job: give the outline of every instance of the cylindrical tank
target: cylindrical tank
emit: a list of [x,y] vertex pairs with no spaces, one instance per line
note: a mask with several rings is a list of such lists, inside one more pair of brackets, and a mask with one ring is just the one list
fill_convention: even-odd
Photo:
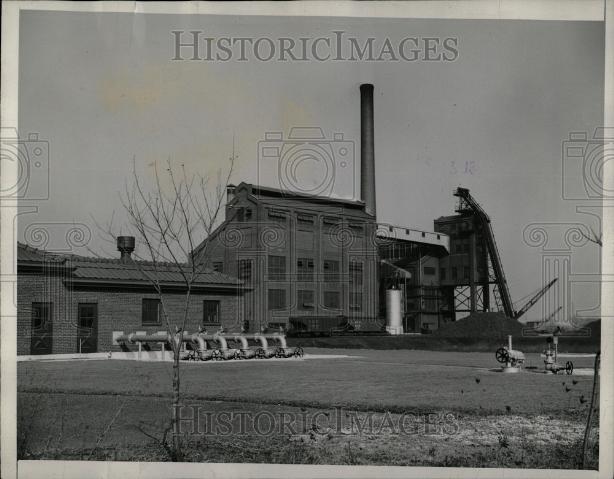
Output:
[[402,317],[402,294],[400,290],[396,289],[390,289],[386,291],[386,330],[393,335],[403,334]]

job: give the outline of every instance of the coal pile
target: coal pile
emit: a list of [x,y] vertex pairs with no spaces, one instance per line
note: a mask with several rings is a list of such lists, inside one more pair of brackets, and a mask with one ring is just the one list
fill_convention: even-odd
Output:
[[597,320],[590,323],[585,326],[586,327],[590,329],[591,337],[600,339],[601,337],[601,320]]
[[506,339],[509,334],[516,337],[522,336],[523,325],[517,321],[508,317],[503,313],[497,312],[495,313],[474,313],[464,318],[457,321],[448,323],[443,325],[433,333],[433,337],[446,338],[462,338],[485,339]]

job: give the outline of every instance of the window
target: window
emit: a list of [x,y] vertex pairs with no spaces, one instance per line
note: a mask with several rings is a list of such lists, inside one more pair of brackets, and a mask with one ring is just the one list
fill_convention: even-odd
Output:
[[436,269],[433,267],[425,266],[423,269],[424,274],[427,275],[435,275],[436,273]]
[[251,219],[252,215],[252,209],[250,208],[241,207],[237,209],[237,211],[236,218],[238,222],[243,222],[248,221]]
[[220,302],[216,300],[203,300],[203,325],[215,325],[220,324]]
[[324,307],[332,309],[340,309],[340,293],[336,291],[325,291],[323,294],[323,299]]
[[251,259],[240,259],[238,262],[238,278],[243,281],[251,281],[252,277],[252,266],[253,264]]
[[463,277],[464,279],[468,279],[470,276],[470,271],[469,267],[465,266],[463,269]]
[[268,289],[268,310],[282,309],[286,309],[286,291],[282,289]]
[[324,282],[334,282],[339,281],[339,261],[335,260],[326,260],[323,262],[324,278]]
[[221,261],[217,261],[212,263],[212,269],[217,272],[223,272],[223,262]]
[[281,256],[269,255],[268,260],[268,280],[286,280],[286,260],[285,256]]
[[362,262],[356,261],[350,261],[349,267],[350,279],[350,284],[354,286],[361,286],[363,283],[363,266]]
[[313,281],[314,273],[314,260],[310,258],[297,258],[297,281]]
[[142,325],[156,325],[160,324],[161,315],[160,300],[158,299],[142,298]]
[[458,278],[458,274],[457,267],[452,267],[451,270],[452,275],[452,279],[455,280]]
[[446,269],[444,268],[440,268],[440,279],[443,281],[447,280],[446,279]]
[[299,310],[314,310],[314,292],[311,290],[297,290],[297,306]]
[[362,310],[362,292],[350,292],[349,303],[349,308],[352,310],[359,311],[357,310]]
[[81,328],[92,329],[96,327],[97,311],[97,303],[78,303],[78,327]]

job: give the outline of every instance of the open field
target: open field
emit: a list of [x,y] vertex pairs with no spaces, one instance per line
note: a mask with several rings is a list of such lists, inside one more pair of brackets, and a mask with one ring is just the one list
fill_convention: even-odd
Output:
[[[420,350],[448,352],[452,351],[465,352],[478,352],[491,353],[503,345],[507,344],[507,336],[483,338],[467,337],[445,337],[434,335],[403,335],[393,336],[384,335],[380,336],[344,336],[322,337],[302,337],[288,338],[288,345],[319,348],[364,349],[391,350]],[[589,337],[560,337],[559,351],[573,353],[594,353],[600,349],[600,335],[595,334]],[[520,335],[514,335],[513,340],[514,348],[525,352],[538,353],[544,350],[546,346],[546,337],[524,337]]]
[[[527,371],[516,375],[506,375],[493,371],[497,364],[492,353],[360,350],[349,353],[356,357],[275,362],[271,360],[233,361],[220,364],[192,363],[183,366],[182,385],[186,408],[182,417],[194,417],[194,410],[209,413],[214,417],[243,413],[293,417],[293,424],[277,424],[273,431],[236,430],[234,422],[230,434],[212,434],[197,428],[187,439],[188,460],[228,462],[260,462],[443,465],[534,467],[576,467],[592,383],[592,376],[556,376]],[[169,415],[171,367],[170,363],[103,360],[99,361],[33,362],[19,363],[19,425],[21,457],[52,458],[107,458],[125,460],[169,460],[163,449],[152,437],[160,437]],[[573,358],[576,368],[592,366],[592,357]],[[543,367],[538,354],[528,354],[528,364]],[[310,353],[339,354],[339,350],[306,350]],[[374,425],[358,431],[370,419]]]

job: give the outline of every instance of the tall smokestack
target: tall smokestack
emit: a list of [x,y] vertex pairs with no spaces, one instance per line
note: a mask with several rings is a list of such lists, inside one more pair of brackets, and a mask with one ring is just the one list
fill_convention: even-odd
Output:
[[361,100],[361,198],[365,205],[365,211],[372,215],[376,216],[375,170],[374,147],[374,119],[373,96],[374,85],[370,84],[360,84]]

